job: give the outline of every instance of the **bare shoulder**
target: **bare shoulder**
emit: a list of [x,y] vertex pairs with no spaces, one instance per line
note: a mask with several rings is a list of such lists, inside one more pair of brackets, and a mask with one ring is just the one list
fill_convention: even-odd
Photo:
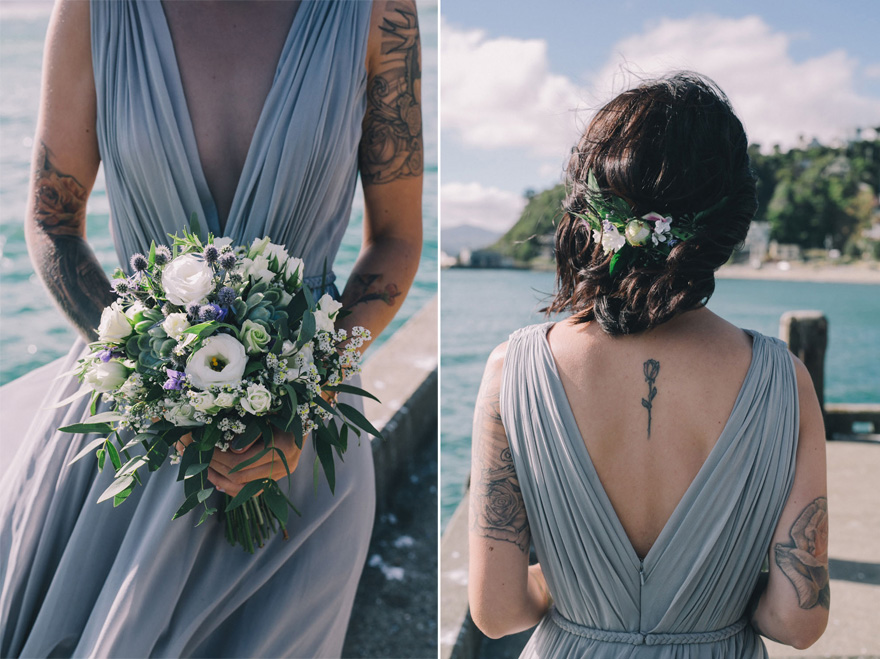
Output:
[[509,342],[505,341],[494,348],[490,354],[487,363],[487,370],[496,370],[499,372],[502,370],[508,347]]

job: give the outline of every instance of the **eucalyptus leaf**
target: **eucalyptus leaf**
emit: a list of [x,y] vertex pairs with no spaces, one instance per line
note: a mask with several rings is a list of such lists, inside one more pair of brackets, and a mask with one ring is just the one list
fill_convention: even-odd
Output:
[[196,463],[198,464],[193,464],[188,467],[185,473],[185,479],[188,479],[199,474],[204,471],[209,467],[209,463]]
[[108,441],[106,445],[107,452],[111,462],[115,470],[119,470],[121,467],[121,462],[118,451],[112,442]]
[[356,425],[378,438],[382,438],[381,434],[359,410],[345,403],[338,403],[337,408],[350,420]]
[[69,464],[73,464],[84,457],[89,454],[106,441],[108,440],[104,437],[100,437],[95,439],[84,446],[80,452],[71,460]]
[[329,485],[331,492],[335,494],[335,467],[332,448],[330,444],[323,442],[315,441],[314,443],[318,457]]
[[198,491],[188,496],[176,512],[172,518],[172,520],[176,519],[187,513],[193,509],[198,505]]
[[131,486],[134,482],[134,476],[128,475],[117,479],[106,489],[98,499],[98,504],[114,497],[118,494]]
[[235,473],[250,466],[256,462],[263,457],[273,449],[268,447],[262,450],[255,455],[248,459],[240,463],[228,471],[230,474]]
[[95,394],[98,392],[93,392],[91,388],[84,384],[77,392],[67,397],[55,404],[42,409],[54,409],[63,407],[76,400],[90,393]]
[[366,397],[381,403],[381,402],[376,396],[361,388],[346,384],[339,384],[337,385],[324,387],[324,390],[333,392],[346,393]]
[[81,423],[63,427],[58,429],[59,431],[64,432],[78,434],[84,434],[99,433],[106,434],[112,432],[113,430],[112,426],[108,423],[96,423],[92,424],[82,423]]
[[266,487],[265,480],[271,479],[263,479],[246,483],[238,494],[227,503],[225,510],[227,513],[241,506]]

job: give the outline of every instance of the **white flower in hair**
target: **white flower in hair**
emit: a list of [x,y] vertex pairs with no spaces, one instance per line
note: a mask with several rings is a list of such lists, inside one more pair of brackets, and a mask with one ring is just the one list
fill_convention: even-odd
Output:
[[[616,252],[622,248],[626,242],[625,238],[613,224],[606,219],[603,223],[603,230],[600,235],[600,238],[604,253],[607,255]],[[594,240],[596,237],[596,233],[594,230]]]
[[669,234],[672,221],[672,217],[665,217],[654,211],[643,216],[644,220],[655,222],[654,231],[651,236],[652,241],[655,246],[662,242],[665,242]]

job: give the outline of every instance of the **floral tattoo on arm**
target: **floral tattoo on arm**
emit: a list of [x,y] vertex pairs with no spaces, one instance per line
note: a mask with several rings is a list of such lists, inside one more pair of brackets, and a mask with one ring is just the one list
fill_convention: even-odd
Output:
[[85,239],[87,190],[72,176],[59,171],[53,163],[51,150],[41,142],[35,163],[32,207],[31,212],[34,230],[30,246],[35,268],[54,299],[82,335],[93,341],[96,337],[95,331],[103,309],[115,299],[106,276]]
[[379,299],[389,306],[394,306],[396,298],[402,294],[396,284],[392,283],[381,286],[382,274],[353,274],[350,280],[351,294],[346,296],[352,300],[346,307],[350,309],[359,304],[365,303]]
[[382,184],[401,178],[421,175],[423,167],[422,119],[419,99],[421,79],[419,33],[417,16],[413,2],[392,0],[380,25],[382,62],[370,76],[367,89],[367,104],[359,156],[361,177],[364,184]]
[[642,398],[641,402],[648,412],[647,436],[650,440],[651,428],[651,416],[653,400],[657,393],[657,389],[654,385],[660,369],[660,365],[658,361],[650,359],[643,363],[645,380],[648,384],[648,399]]
[[530,532],[521,490],[500,413],[499,398],[497,382],[500,376],[496,374],[487,377],[479,393],[474,423],[474,472],[478,480],[473,483],[470,496],[472,532],[486,538],[512,543],[524,553],[528,554],[530,542]]
[[775,562],[795,588],[800,608],[808,610],[820,605],[826,609],[830,608],[830,591],[828,567],[828,527],[827,498],[819,497],[809,504],[796,519],[790,530],[791,544],[777,543],[774,548]]

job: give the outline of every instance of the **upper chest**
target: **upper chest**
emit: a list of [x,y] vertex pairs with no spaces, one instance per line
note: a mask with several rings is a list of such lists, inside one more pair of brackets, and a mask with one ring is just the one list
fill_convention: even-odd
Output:
[[278,62],[298,8],[299,2],[166,1],[163,7],[174,47],[177,64],[195,134],[201,151],[211,152],[221,149],[234,159],[243,159],[266,98],[272,86]]

